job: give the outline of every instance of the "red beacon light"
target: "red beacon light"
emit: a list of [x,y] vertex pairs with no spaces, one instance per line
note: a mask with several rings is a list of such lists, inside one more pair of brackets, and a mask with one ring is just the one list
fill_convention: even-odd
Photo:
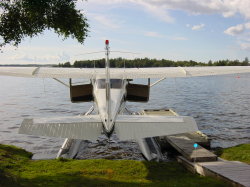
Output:
[[106,40],[105,43],[107,45],[109,45],[109,40]]

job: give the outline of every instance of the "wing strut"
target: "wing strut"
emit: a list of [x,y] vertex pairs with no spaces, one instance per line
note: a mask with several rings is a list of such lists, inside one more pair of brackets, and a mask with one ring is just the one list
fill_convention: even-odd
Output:
[[167,78],[168,77],[163,77],[165,78],[162,78],[151,84],[150,87],[152,87],[159,83]]
[[62,81],[56,78],[53,78],[53,79],[67,87],[70,88],[70,86]]

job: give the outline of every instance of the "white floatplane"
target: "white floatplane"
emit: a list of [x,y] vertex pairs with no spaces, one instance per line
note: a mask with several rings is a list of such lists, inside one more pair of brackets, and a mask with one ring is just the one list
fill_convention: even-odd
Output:
[[[250,66],[206,67],[178,67],[144,68],[110,68],[109,63],[109,41],[106,39],[105,54],[106,52],[105,68],[64,68],[30,67],[0,67],[0,75],[39,78],[52,78],[64,84],[59,78],[68,78],[70,91],[70,97],[72,102],[94,102],[94,106],[84,115],[72,117],[41,118],[39,119],[24,119],[18,132],[23,134],[54,137],[67,138],[62,148],[65,146],[70,139],[91,140],[95,140],[103,133],[110,137],[114,131],[120,140],[135,140],[139,142],[143,139],[149,137],[162,136],[197,131],[198,129],[194,118],[186,116],[166,116],[144,115],[125,115],[123,110],[126,110],[125,102],[147,102],[149,99],[150,88],[166,78],[202,76],[219,75],[239,73],[250,73]],[[75,78],[83,78],[91,80],[89,84],[73,85],[71,79]],[[148,79],[148,84],[146,85],[131,83],[130,79],[136,79],[143,78]],[[159,80],[150,85],[150,78],[159,78]],[[89,115],[96,106],[98,114],[94,115]]]

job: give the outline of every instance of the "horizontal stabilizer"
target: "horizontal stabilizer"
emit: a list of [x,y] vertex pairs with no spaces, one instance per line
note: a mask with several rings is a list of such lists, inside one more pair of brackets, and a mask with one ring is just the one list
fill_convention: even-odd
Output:
[[122,115],[117,118],[116,122],[115,129],[117,135],[120,140],[137,140],[142,138],[160,136],[170,135],[183,133],[190,132],[198,131],[197,125],[195,121],[192,117],[182,116],[159,116],[151,115],[153,116],[147,115],[148,116],[136,115]]
[[54,137],[67,138],[76,139],[91,140],[95,140],[101,135],[102,129],[102,123],[100,117],[97,115],[89,115],[87,116],[65,117],[51,118],[29,119],[24,119],[19,130],[19,134],[24,134],[42,136]]

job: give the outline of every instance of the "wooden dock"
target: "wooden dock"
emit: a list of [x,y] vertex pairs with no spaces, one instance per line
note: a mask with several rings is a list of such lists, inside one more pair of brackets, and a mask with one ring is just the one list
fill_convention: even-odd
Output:
[[178,156],[177,160],[181,163],[190,171],[194,173],[197,173],[204,176],[209,176],[221,179],[231,185],[239,187],[250,187],[250,165],[241,162],[235,161],[227,161],[220,159],[218,161],[212,162],[191,162],[183,157],[182,156]]
[[165,138],[168,142],[174,148],[180,153],[188,160],[191,161],[201,162],[215,161],[217,160],[217,156],[206,149],[199,145],[198,146],[195,150],[194,145],[196,142],[186,136],[174,135],[176,136],[166,136]]
[[[177,160],[181,163],[189,170],[194,173],[197,173],[204,176],[209,176],[221,179],[230,185],[241,187],[250,187],[250,165],[241,162],[235,161],[226,161],[218,157],[214,154],[206,149],[200,145],[204,145],[210,147],[209,139],[205,135],[200,132],[194,132],[192,133],[186,133],[175,135],[168,136],[164,136],[156,138],[158,142],[162,147],[167,144],[166,148],[170,146],[179,152],[183,156],[177,156]],[[175,115],[179,115],[172,110],[164,109],[162,110],[144,110],[139,114],[146,115],[166,115],[168,116]],[[194,146],[195,142],[199,144],[195,150]]]

